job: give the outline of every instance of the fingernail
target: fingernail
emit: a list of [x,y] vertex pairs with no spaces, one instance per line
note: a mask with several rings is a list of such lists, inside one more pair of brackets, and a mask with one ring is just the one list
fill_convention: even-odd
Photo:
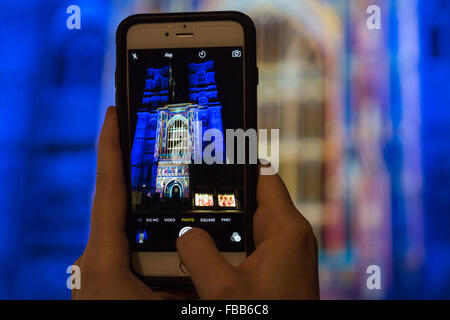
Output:
[[109,116],[112,111],[113,112],[114,107],[113,106],[109,106],[107,109],[107,110],[105,114],[105,121]]

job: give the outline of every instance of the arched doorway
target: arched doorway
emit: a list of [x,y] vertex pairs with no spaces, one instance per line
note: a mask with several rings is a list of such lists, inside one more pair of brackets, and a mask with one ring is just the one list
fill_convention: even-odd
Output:
[[179,187],[176,185],[175,184],[172,188],[172,198],[176,199],[181,197],[181,195]]
[[166,198],[176,199],[180,199],[182,197],[183,193],[183,189],[182,185],[179,181],[175,180],[173,180],[169,182],[165,188],[164,193]]

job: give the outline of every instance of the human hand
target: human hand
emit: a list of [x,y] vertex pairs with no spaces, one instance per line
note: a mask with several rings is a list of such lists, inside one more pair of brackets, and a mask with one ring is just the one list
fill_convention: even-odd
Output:
[[254,238],[256,250],[237,267],[231,266],[217,249],[213,240],[206,231],[196,228],[192,229],[177,239],[177,250],[184,265],[188,270],[200,298],[205,299],[319,299],[318,260],[317,243],[310,224],[296,209],[283,182],[278,175],[261,175],[258,182],[257,191],[258,208],[254,216]]
[[123,173],[122,158],[119,140],[118,120],[115,108],[110,107],[107,111],[99,142],[97,169],[96,189],[91,218],[91,227],[89,240],[83,255],[74,263],[81,268],[81,289],[72,289],[72,299],[161,299],[161,295],[154,292],[138,279],[130,270],[130,256],[125,227],[126,215],[126,187]]
[[[212,239],[204,231],[194,228],[177,241],[178,250],[186,267],[191,271],[193,281],[201,298],[247,299],[268,298],[318,298],[317,251],[313,234],[307,221],[296,211],[282,182],[278,176],[261,176],[258,183],[258,200],[259,206],[254,218],[254,236],[257,249],[238,268],[233,268],[225,261],[217,250]],[[126,203],[126,193],[115,108],[108,108],[99,142],[99,148],[96,191],[92,213],[90,238],[83,255],[74,263],[81,268],[81,289],[72,291],[72,299],[151,299],[196,297],[194,292],[153,292],[131,272],[129,260],[129,250],[125,227]],[[219,273],[212,272],[218,266]],[[198,256],[202,257],[199,261],[195,261]]]

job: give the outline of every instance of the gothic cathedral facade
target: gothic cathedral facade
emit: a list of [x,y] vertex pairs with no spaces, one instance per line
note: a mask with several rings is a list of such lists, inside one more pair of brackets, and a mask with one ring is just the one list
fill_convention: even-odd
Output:
[[147,76],[142,101],[142,107],[137,112],[137,121],[131,156],[131,179],[133,192],[146,196],[177,199],[190,197],[190,186],[189,166],[195,154],[201,154],[203,147],[203,133],[209,129],[216,129],[223,133],[221,110],[222,106],[218,99],[217,87],[215,79],[214,62],[210,60],[202,63],[188,63],[188,97],[186,103],[169,103],[174,94],[174,80],[172,76],[172,70],[169,65],[159,69],[147,68]]

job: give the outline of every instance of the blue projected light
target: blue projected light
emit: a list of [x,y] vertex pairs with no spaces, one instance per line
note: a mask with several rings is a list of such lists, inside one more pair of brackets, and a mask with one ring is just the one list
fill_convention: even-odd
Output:
[[[216,129],[223,133],[221,110],[222,106],[217,99],[218,95],[215,81],[214,62],[210,60],[202,63],[188,63],[189,100],[185,103],[167,104],[169,97],[168,92],[173,90],[171,82],[172,67],[167,66],[159,69],[148,68],[145,83],[143,103],[143,108],[139,108],[131,156],[131,171],[132,187],[135,192],[148,194],[157,194],[161,197],[174,198],[189,197],[189,167],[188,162],[193,159],[195,150],[202,147],[202,137],[207,129]],[[147,107],[148,103],[152,107]]]
[[[382,12],[383,29],[366,33],[363,16],[366,9],[362,1],[314,1],[314,11],[296,10],[310,7],[309,1],[271,0],[271,7],[276,8],[277,16],[266,9],[265,1],[192,1],[182,5],[185,10],[239,9],[252,13],[259,33],[272,36],[259,38],[258,55],[261,76],[258,119],[265,119],[264,126],[280,129],[280,139],[307,148],[301,149],[302,163],[297,160],[283,142],[280,151],[289,156],[280,166],[280,174],[289,177],[287,185],[298,205],[315,218],[321,239],[320,262],[321,272],[328,272],[321,278],[322,296],[336,298],[365,298],[367,293],[356,270],[362,252],[355,251],[355,221],[372,222],[366,216],[352,215],[352,205],[371,209],[380,207],[359,198],[357,193],[365,188],[364,184],[353,186],[358,192],[351,193],[349,188],[340,189],[351,201],[344,202],[340,224],[346,227],[344,244],[334,251],[333,234],[322,235],[323,226],[336,218],[334,210],[324,219],[320,213],[330,207],[320,199],[313,203],[310,193],[323,183],[328,187],[336,182],[325,179],[328,171],[336,170],[346,183],[362,172],[370,183],[378,178],[378,172],[364,172],[364,167],[354,167],[355,162],[380,162],[387,182],[381,189],[387,195],[381,207],[388,208],[390,225],[382,251],[389,267],[385,272],[393,280],[386,285],[383,298],[450,298],[450,196],[450,38],[450,0],[424,1],[395,0],[382,2],[387,10]],[[0,299],[70,299],[71,293],[66,287],[67,269],[82,254],[88,238],[96,171],[97,140],[106,107],[114,104],[115,31],[120,21],[138,7],[147,12],[179,10],[179,1],[158,0],[146,2],[128,1],[124,2],[76,0],[81,10],[81,28],[70,30],[66,24],[68,3],[55,0],[25,2],[3,0],[0,39],[0,96],[2,111],[0,119],[0,274]],[[206,129],[215,128],[222,132],[222,103],[226,105],[221,89],[217,87],[214,60],[188,64],[186,102],[170,104],[170,67],[148,68],[136,117],[137,122],[131,157],[132,189],[164,197],[183,197],[189,193],[189,167],[171,164],[169,160],[175,156],[184,159],[192,157],[192,147],[202,148],[201,137]],[[386,60],[389,77],[382,81],[368,72],[355,74],[357,50],[376,49]],[[302,179],[309,174],[309,161],[319,154],[320,166],[329,165],[327,156],[342,148],[343,167],[326,167],[321,181],[307,186]],[[318,139],[307,136],[314,119],[323,119],[326,115],[332,115],[319,129],[323,133],[338,123],[343,142],[340,146],[322,139],[318,149],[308,147]],[[366,91],[378,89],[388,103],[376,109],[370,101],[363,99]],[[359,121],[366,129],[363,143],[355,146],[355,125]],[[336,56],[316,62],[315,50],[326,56],[327,46],[335,47]],[[383,151],[360,161],[358,150],[372,150],[377,148]],[[316,81],[321,89],[319,100],[308,89]],[[136,241],[146,241],[149,236],[146,230],[138,230]],[[169,140],[179,135],[192,143],[172,144]],[[358,118],[359,110],[367,106],[377,111]],[[304,96],[303,105],[288,102],[297,96]],[[325,107],[334,98],[338,107],[331,110]],[[410,68],[411,59],[417,59],[418,68]],[[419,161],[411,164],[410,154],[416,154]],[[374,46],[374,39],[382,39],[382,46]],[[414,211],[416,202],[421,204],[421,212]],[[354,40],[355,31],[366,36]],[[320,66],[318,70],[311,68],[314,63]],[[333,152],[323,152],[324,145]],[[418,139],[410,144],[410,136]],[[410,251],[413,245],[421,250]],[[418,198],[410,197],[416,191]]]
[[96,143],[101,115],[102,82],[105,47],[110,30],[109,19],[110,6],[107,1],[76,1],[82,9],[81,30],[69,30],[66,25],[68,4],[57,1],[42,1],[22,2],[2,0],[2,12],[7,12],[1,19],[0,43],[9,44],[0,51],[0,94],[3,107],[0,122],[0,194],[0,299],[68,299],[71,295],[65,284],[68,275],[65,270],[82,254],[88,238],[91,205],[95,179],[96,153]]

